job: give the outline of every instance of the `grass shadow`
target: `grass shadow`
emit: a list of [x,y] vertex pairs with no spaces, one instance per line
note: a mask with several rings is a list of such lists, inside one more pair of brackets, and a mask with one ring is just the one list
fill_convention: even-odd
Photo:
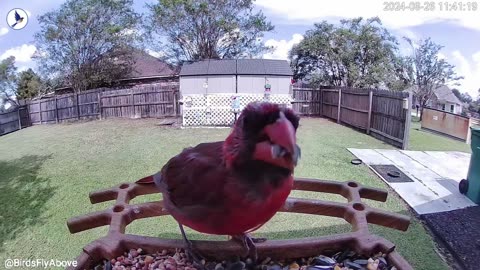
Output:
[[31,155],[9,161],[0,161],[0,204],[2,208],[0,212],[0,252],[4,250],[4,245],[6,241],[13,240],[28,228],[45,222],[46,217],[42,217],[45,207],[46,202],[55,194],[54,189],[51,185],[49,179],[38,175],[44,161],[50,156],[43,156]]
[[[351,224],[339,224],[334,226],[321,227],[305,229],[296,229],[282,231],[270,232],[255,232],[251,234],[254,237],[263,237],[271,240],[292,239],[302,238],[317,237],[330,236],[336,234],[340,234],[344,233],[351,232],[352,228]],[[187,233],[187,237],[191,240],[226,240],[228,236],[220,235],[222,236],[215,235],[211,235],[194,232],[195,233]],[[167,239],[183,239],[179,230],[178,233],[159,233],[156,237]]]
[[[350,224],[339,224],[339,225],[306,229],[302,229],[294,230],[296,229],[282,231],[270,232],[255,232],[250,234],[254,237],[266,238],[272,240],[300,239],[302,238],[330,236],[336,234],[340,234],[344,233],[351,232],[352,228]],[[196,232],[192,233],[186,232],[188,240],[201,240],[220,241],[224,241],[229,238],[225,235],[213,235],[198,233]],[[156,236],[164,239],[182,239],[180,231],[177,233],[161,233]]]

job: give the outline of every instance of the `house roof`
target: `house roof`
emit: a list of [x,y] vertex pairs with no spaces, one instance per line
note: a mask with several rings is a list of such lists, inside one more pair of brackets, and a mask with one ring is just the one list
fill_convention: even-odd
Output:
[[[439,87],[434,90],[434,94],[439,102],[447,102],[462,105],[462,103],[455,95],[448,86],[444,85]],[[409,88],[405,91],[411,92],[415,92],[417,88],[417,86],[413,86]]]
[[[151,55],[144,51],[140,50],[134,50],[132,54],[133,60],[132,69],[130,73],[131,74],[127,74],[117,81],[139,80],[146,79],[151,79],[168,77],[172,77],[178,74],[173,68],[163,61]],[[61,86],[55,89],[55,92],[68,92],[72,91],[72,87],[64,84],[64,82]]]
[[237,60],[208,60],[200,61],[189,64],[185,64],[181,69],[180,76],[190,76],[213,75],[266,75],[289,76],[293,75],[291,68],[286,60],[255,59],[239,59]]
[[138,50],[133,53],[133,59],[134,63],[132,68],[132,72],[127,76],[124,77],[128,79],[142,78],[155,77],[166,76],[170,76],[175,75],[175,71],[167,64],[161,60],[143,51]]
[[455,95],[448,86],[444,85],[444,86],[439,87],[434,90],[434,93],[438,100],[444,102],[454,103],[455,104],[462,105],[462,103]]

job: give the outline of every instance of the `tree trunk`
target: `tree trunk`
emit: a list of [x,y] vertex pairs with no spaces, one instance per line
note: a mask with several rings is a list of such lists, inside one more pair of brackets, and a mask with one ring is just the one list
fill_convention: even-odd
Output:
[[426,98],[422,98],[420,105],[420,117],[419,121],[421,122],[423,118],[423,110],[426,105],[426,104],[428,100]]

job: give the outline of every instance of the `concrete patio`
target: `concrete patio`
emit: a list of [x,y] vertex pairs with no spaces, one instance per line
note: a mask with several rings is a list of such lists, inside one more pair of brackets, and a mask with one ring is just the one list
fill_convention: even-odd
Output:
[[[458,192],[458,183],[467,176],[468,169],[470,158],[470,154],[459,152],[423,151],[390,150],[380,149],[363,149],[347,148],[351,153],[361,160],[375,172],[392,188],[420,215],[455,210],[477,205],[469,199]],[[374,169],[371,165],[394,165],[414,182],[390,183]]]

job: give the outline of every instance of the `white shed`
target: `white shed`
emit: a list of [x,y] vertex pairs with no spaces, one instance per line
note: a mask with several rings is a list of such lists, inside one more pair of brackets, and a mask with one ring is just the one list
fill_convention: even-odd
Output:
[[291,107],[291,82],[293,73],[287,61],[281,60],[251,59],[241,59],[237,60],[206,60],[184,65],[180,72],[180,81],[181,107],[184,126],[229,126],[233,124],[239,111],[250,102],[263,100]]
[[291,81],[293,73],[287,61],[283,60],[253,59],[239,59],[237,60],[206,60],[184,65],[180,72],[180,91],[181,95],[200,94],[227,93],[236,93],[263,94],[265,90],[265,85],[271,85],[271,94],[290,94]]

